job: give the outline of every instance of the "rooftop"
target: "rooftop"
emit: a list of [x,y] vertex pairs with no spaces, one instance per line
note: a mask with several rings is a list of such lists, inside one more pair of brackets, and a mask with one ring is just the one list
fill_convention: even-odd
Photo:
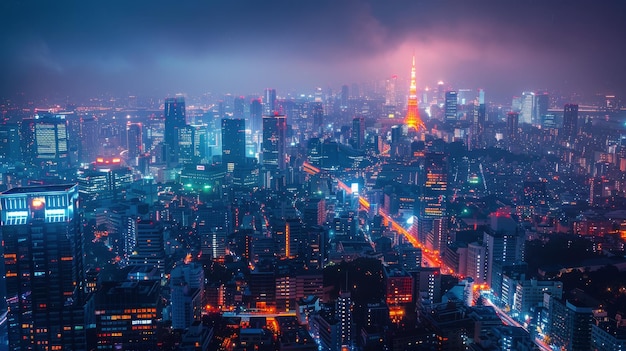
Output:
[[0,195],[25,194],[30,193],[58,192],[67,191],[73,187],[78,186],[75,184],[56,184],[54,185],[42,185],[22,187],[16,187],[1,193]]

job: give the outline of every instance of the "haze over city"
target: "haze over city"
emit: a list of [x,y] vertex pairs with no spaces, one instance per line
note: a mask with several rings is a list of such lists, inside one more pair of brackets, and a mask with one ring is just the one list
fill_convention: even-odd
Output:
[[0,2],[0,344],[0,351],[111,350],[162,351],[613,351],[626,349],[626,255],[626,7],[625,1],[376,1],[372,0],[268,1],[80,1],[6,0]]
[[623,92],[626,69],[623,64],[624,48],[621,44],[626,28],[626,5],[621,1],[395,1],[391,2],[356,0],[340,1],[206,1],[174,2],[158,0],[89,2],[77,1],[5,1],[0,4],[1,33],[0,76],[0,95],[22,93],[37,97],[53,95],[80,97],[102,94],[166,96],[177,93],[200,94],[205,92],[246,94],[258,92],[269,85],[284,93],[380,80],[395,74],[406,80],[412,52],[416,54],[418,88],[431,87],[439,80],[458,86],[481,87],[489,91],[489,99],[499,102],[527,89],[546,89],[587,94]]

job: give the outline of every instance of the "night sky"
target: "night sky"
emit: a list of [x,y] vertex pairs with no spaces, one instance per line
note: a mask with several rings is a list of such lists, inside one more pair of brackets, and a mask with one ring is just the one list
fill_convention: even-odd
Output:
[[97,94],[166,96],[176,93],[199,94],[204,92],[245,94],[261,92],[264,87],[277,87],[279,95],[295,91],[312,91],[314,87],[339,89],[339,85],[381,80],[396,73],[401,79],[409,75],[412,52],[416,54],[418,87],[432,86],[441,79],[455,88],[485,88],[489,99],[506,99],[524,90],[547,89],[569,92],[625,94],[626,87],[626,1],[613,0],[591,1],[524,0],[504,1],[372,0],[198,1],[165,1],[161,0],[99,1],[2,0],[0,6],[0,98],[19,93],[39,97],[50,94],[86,97]]

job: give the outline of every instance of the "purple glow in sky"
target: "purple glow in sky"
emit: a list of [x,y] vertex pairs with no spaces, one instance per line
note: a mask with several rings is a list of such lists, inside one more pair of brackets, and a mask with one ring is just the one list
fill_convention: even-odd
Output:
[[206,92],[258,93],[266,86],[276,87],[279,91],[310,90],[318,86],[323,88],[383,79],[395,73],[404,79],[409,74],[411,53],[416,53],[418,87],[431,86],[441,79],[457,87],[483,87],[495,98],[505,98],[528,89],[554,89],[587,93],[608,92],[623,94],[626,90],[623,37],[626,32],[626,2],[615,0],[598,1],[558,0],[479,1],[361,0],[331,1],[165,1],[161,0],[107,1],[7,1],[0,3],[0,78],[0,97],[22,92],[33,97],[54,93],[65,95],[83,95],[107,93],[163,96],[177,92],[194,94]]

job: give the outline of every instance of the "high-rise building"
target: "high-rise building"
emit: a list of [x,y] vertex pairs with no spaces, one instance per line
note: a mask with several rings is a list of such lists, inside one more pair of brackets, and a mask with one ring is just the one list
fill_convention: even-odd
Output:
[[425,129],[425,126],[423,122],[420,117],[418,105],[417,94],[416,82],[415,61],[415,56],[413,56],[412,64],[411,77],[410,87],[407,108],[407,113],[404,122],[408,127],[413,128],[419,131],[421,129]]
[[136,158],[143,153],[142,123],[134,123],[128,122],[126,129],[126,137],[128,154],[127,155],[129,162],[129,164],[136,165]]
[[243,165],[246,159],[245,146],[245,119],[222,119],[222,162],[226,165],[228,170],[232,172],[236,165]]
[[20,143],[19,128],[17,125],[6,124],[2,124],[0,127],[0,162],[15,162],[21,159],[20,147]]
[[354,328],[353,313],[354,303],[349,292],[341,292],[339,297],[337,300],[337,307],[336,311],[338,320],[339,318],[340,341],[342,345],[350,345],[353,340]]
[[521,259],[522,239],[515,230],[509,232],[505,231],[488,231],[483,233],[483,243],[487,258],[487,264],[486,283],[491,286],[497,291],[501,291],[502,281],[503,267],[507,265],[511,265]]
[[130,350],[145,351],[158,349],[157,344],[157,324],[161,317],[161,307],[160,285],[158,281],[152,280],[141,280],[137,281],[115,282],[106,282],[101,289],[97,292],[95,302],[96,334],[97,350]]
[[521,100],[521,110],[519,123],[532,124],[533,120],[533,116],[535,111],[534,101],[535,102],[535,92],[523,92]]
[[68,151],[68,133],[67,122],[64,115],[42,114],[44,115],[38,115],[33,119],[26,119],[22,121],[21,129],[22,141],[22,148],[27,162],[35,164],[53,164],[60,168],[68,166],[69,162]]
[[365,143],[365,121],[363,117],[356,117],[352,119],[351,142],[352,147],[358,150],[362,149]]
[[1,229],[3,240],[7,301],[9,309],[7,319],[10,350],[86,350],[85,336],[86,320],[84,283],[83,252],[83,237],[80,215],[78,187],[74,185],[52,185],[32,187],[15,188],[0,194],[0,203],[2,224]]
[[245,98],[242,96],[238,97],[235,97],[233,103],[233,118],[239,119],[243,119],[244,117],[244,112]]
[[264,92],[264,115],[268,116],[269,115],[274,115],[275,111],[276,113],[277,111],[276,90],[274,89],[267,88]]
[[162,272],[165,265],[165,255],[164,246],[163,227],[155,222],[146,220],[140,220],[137,224],[137,232],[136,245],[133,253],[129,259],[130,265],[144,265],[159,268]]
[[516,112],[510,112],[508,113],[507,114],[507,135],[510,140],[508,141],[514,141],[518,139],[518,134],[519,134],[518,130],[519,120],[519,114]]
[[396,94],[396,87],[397,77],[398,76],[394,75],[393,76],[386,80],[386,84],[385,88],[386,90],[385,101],[385,105],[392,107],[394,107],[397,105]]
[[565,104],[564,108],[562,133],[563,139],[569,142],[573,142],[577,134],[578,113],[579,107],[577,104]]
[[262,131],[262,125],[263,107],[260,99],[253,99],[250,104],[250,128],[253,134]]
[[541,125],[542,117],[548,113],[549,103],[549,94],[546,92],[536,92],[534,97],[535,101],[534,100],[533,122],[533,126],[537,126]]
[[447,182],[447,160],[444,154],[440,153],[427,153],[423,160],[423,167],[420,167],[421,171],[419,178],[419,204],[416,208],[418,221],[418,238],[422,243],[426,243],[428,235],[435,229],[441,232],[437,240],[434,240],[432,249],[437,250],[441,253],[447,241],[447,221],[444,220],[437,224],[441,228],[434,228],[435,220],[444,219],[447,214],[447,195],[448,191]]
[[324,125],[324,108],[322,103],[320,102],[315,102],[310,105],[312,118],[313,122],[312,123],[312,129],[314,132],[321,133],[323,129]]
[[174,98],[166,98],[165,103],[164,112],[165,120],[164,141],[168,146],[169,152],[177,161],[179,149],[179,130],[186,126],[186,117],[185,100],[183,96],[177,96]]
[[457,105],[458,101],[457,96],[457,91],[447,91],[445,94],[445,122],[453,122],[457,120]]
[[285,158],[286,156],[286,131],[287,127],[286,123],[286,119],[284,115],[278,115],[274,116],[263,116],[263,133],[262,146],[263,160],[262,165],[269,170],[284,170],[286,166]]

